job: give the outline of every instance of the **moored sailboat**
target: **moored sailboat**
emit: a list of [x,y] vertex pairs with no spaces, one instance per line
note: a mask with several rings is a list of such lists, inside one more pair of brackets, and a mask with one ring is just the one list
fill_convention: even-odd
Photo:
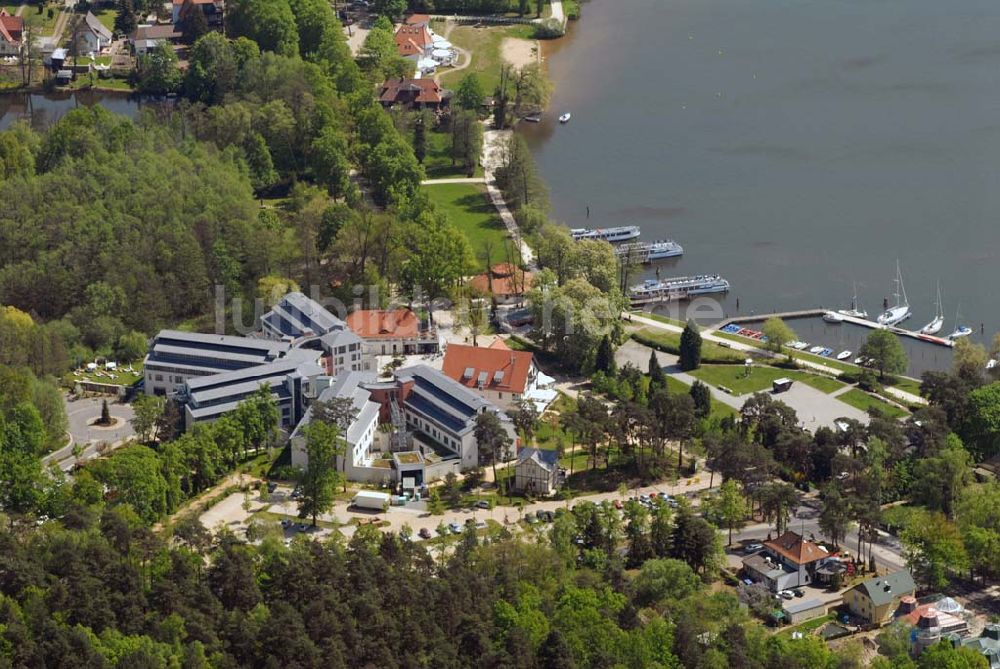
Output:
[[867,320],[868,318],[868,314],[866,310],[861,309],[857,296],[856,283],[854,283],[852,300],[850,309],[837,310],[840,315]]
[[897,270],[895,282],[895,305],[889,308],[882,314],[878,318],[878,324],[888,327],[894,326],[909,318],[912,314],[908,302],[898,260],[897,261]]
[[960,304],[956,311],[956,324],[955,329],[952,333],[948,335],[948,339],[954,341],[961,338],[966,337],[972,334],[972,329],[969,327],[961,324],[960,309]]
[[937,334],[942,328],[944,323],[943,310],[941,299],[940,283],[938,282],[937,290],[936,311],[935,318],[920,330],[920,334],[931,335]]

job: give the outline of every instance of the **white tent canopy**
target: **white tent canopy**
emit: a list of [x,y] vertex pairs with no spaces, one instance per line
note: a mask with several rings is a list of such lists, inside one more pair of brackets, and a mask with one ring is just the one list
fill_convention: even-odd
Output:
[[418,61],[417,66],[419,70],[431,69],[436,68],[439,64],[438,62],[432,59],[425,58]]
[[450,42],[443,38],[433,40],[433,45],[434,49],[450,49],[454,46]]
[[434,49],[432,52],[432,57],[437,60],[443,60],[448,59],[452,57],[452,51],[445,49]]

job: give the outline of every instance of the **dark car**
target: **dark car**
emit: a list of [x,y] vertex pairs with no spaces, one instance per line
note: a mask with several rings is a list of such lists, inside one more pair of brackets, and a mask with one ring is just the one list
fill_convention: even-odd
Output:
[[795,588],[791,590],[795,598],[801,598],[805,595],[804,591],[800,588]]
[[267,485],[267,489],[269,493],[273,494],[277,488],[277,483],[273,482],[269,482]]
[[419,529],[418,535],[423,539],[429,539],[433,536],[431,532],[427,527]]

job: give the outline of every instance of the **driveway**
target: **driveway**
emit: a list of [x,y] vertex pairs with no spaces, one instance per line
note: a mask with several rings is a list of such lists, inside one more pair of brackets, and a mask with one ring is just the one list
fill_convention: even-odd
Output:
[[50,454],[43,459],[43,464],[47,465],[52,462],[57,462],[62,470],[70,470],[77,461],[73,454],[73,446],[80,445],[83,449],[79,461],[89,460],[99,455],[98,445],[106,443],[114,447],[120,445],[134,436],[131,421],[134,415],[131,405],[120,403],[112,397],[107,398],[110,415],[117,420],[114,425],[109,427],[101,427],[91,424],[101,416],[103,397],[93,398],[89,397],[73,400],[64,399],[68,422],[69,443],[64,447]]

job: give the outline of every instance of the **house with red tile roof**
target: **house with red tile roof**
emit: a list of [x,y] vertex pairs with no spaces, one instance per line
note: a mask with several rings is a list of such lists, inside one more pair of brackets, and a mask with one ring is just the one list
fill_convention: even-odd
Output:
[[513,407],[538,387],[539,372],[532,353],[512,350],[501,342],[500,346],[495,343],[489,347],[479,347],[452,343],[447,346],[442,369],[445,375],[500,406],[507,408]]
[[438,334],[435,328],[427,326],[411,309],[395,309],[391,310],[357,310],[348,315],[346,321],[348,327],[363,340],[365,353],[369,355],[411,355],[435,353],[439,351],[440,345]]
[[191,2],[190,6],[198,8],[203,12],[209,25],[221,25],[223,20],[224,4],[223,0],[172,0],[172,24],[176,26],[181,20],[185,5]]
[[399,56],[416,61],[426,56],[429,56],[433,48],[433,39],[426,25],[402,25],[395,34],[395,40]]
[[24,22],[23,18],[11,15],[6,10],[0,9],[0,55],[19,55],[23,41],[22,37],[24,28]]
[[405,24],[408,26],[423,26],[425,27],[429,25],[431,19],[430,15],[414,13],[405,18]]
[[743,570],[747,577],[757,582],[761,582],[774,592],[790,588],[809,584],[813,582],[816,569],[823,561],[831,557],[829,553],[818,545],[805,539],[794,531],[787,531],[775,539],[763,542],[763,551],[749,556],[743,559]]
[[489,271],[474,276],[469,280],[469,285],[498,304],[510,304],[522,300],[525,293],[531,289],[533,280],[533,273],[524,270],[510,263],[502,263],[491,266]]
[[451,96],[451,92],[441,87],[438,83],[431,79],[400,79],[390,79],[383,83],[380,89],[379,96],[380,103],[385,107],[391,107],[395,105],[417,108],[430,108],[435,109],[447,105]]

